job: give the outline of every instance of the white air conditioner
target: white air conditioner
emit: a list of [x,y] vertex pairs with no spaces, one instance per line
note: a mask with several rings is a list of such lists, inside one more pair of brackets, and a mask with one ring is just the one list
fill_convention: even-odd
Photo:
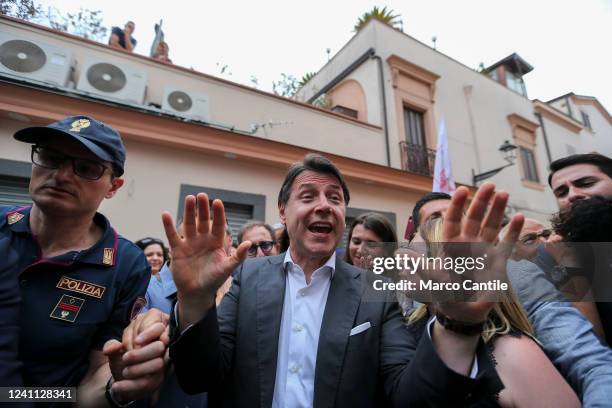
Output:
[[70,73],[72,62],[72,55],[69,50],[24,38],[18,37],[13,34],[4,32],[0,32],[0,73],[5,73],[24,78],[53,84],[64,87],[67,83]]
[[102,59],[89,57],[85,59],[80,71],[77,89],[89,93],[141,105],[143,104],[145,94],[147,77],[144,71],[129,65],[106,61]]
[[176,115],[200,121],[207,122],[210,120],[209,109],[209,100],[207,94],[181,90],[175,87],[165,87],[164,97],[162,105],[162,109],[171,112]]

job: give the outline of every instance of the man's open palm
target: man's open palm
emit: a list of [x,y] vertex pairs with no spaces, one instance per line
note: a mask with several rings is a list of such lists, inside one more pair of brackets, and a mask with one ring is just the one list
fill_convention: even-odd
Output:
[[[467,211],[463,212],[468,196],[468,190],[464,187],[460,187],[454,194],[449,208],[444,215],[442,239],[447,247],[461,248],[467,250],[472,243],[487,259],[486,266],[487,270],[482,271],[481,278],[484,282],[484,275],[505,277],[507,260],[522,228],[525,217],[521,214],[515,214],[511,220],[506,233],[499,244],[498,237],[508,200],[508,194],[503,192],[495,192],[495,185],[491,183],[485,183],[478,189]],[[467,302],[442,303],[436,306],[442,313],[455,319],[466,321],[484,321],[494,303],[486,300]],[[461,254],[465,256],[474,254]]]
[[225,214],[223,204],[220,200],[214,200],[212,204],[214,220],[210,221],[210,209],[207,194],[201,193],[196,196],[186,196],[185,201],[182,229],[180,235],[175,228],[172,216],[167,211],[162,214],[163,223],[170,247],[172,260],[170,266],[180,302],[193,302],[214,301],[217,289],[223,284],[233,271],[246,257],[250,242],[246,241],[241,244],[233,256],[228,256],[223,247],[225,232]]

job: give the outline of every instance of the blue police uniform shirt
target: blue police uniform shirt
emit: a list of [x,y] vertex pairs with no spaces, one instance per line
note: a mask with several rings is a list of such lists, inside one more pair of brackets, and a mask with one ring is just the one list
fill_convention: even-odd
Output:
[[155,308],[160,310],[167,314],[171,314],[172,305],[176,298],[177,289],[174,283],[172,275],[167,263],[165,263],[158,274],[159,278],[153,275],[151,276],[146,295],[146,303],[141,312],[143,313],[152,308]]
[[18,260],[18,254],[11,248],[9,238],[0,235],[0,385],[5,386],[22,386],[21,369],[21,365],[18,359],[19,333],[20,292],[15,271]]
[[19,358],[23,364],[22,373],[24,386],[77,386],[83,378],[89,367],[89,354],[94,349],[101,350],[106,341],[113,338],[120,340],[124,329],[145,304],[144,298],[150,275],[150,268],[141,249],[118,235],[104,216],[98,213],[94,216],[94,222],[103,229],[102,238],[91,248],[81,251],[72,251],[56,257],[42,258],[40,247],[31,232],[29,223],[31,207],[0,207],[0,238],[8,239],[10,248],[20,255],[17,264],[12,267],[19,280],[21,299],[19,346]]

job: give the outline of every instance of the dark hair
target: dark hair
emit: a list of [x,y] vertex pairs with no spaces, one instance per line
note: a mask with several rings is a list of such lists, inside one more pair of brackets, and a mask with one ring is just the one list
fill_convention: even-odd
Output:
[[156,238],[146,237],[134,242],[134,244],[144,251],[147,247],[151,245],[156,244],[160,245],[162,249],[164,261],[164,263],[168,261],[169,259],[169,253],[168,249],[161,240]]
[[284,227],[282,231],[278,241],[279,245],[279,253],[286,252],[288,249],[290,244],[290,240],[288,232],[286,227]]
[[237,240],[238,238],[238,240],[239,245],[243,240],[243,236],[247,231],[252,229],[256,227],[264,227],[270,234],[271,238],[273,242],[276,242],[274,232],[270,225],[267,224],[261,221],[254,220],[248,222],[244,225],[243,226],[238,234]]
[[593,197],[576,201],[567,209],[561,211],[554,216],[551,221],[554,231],[563,237],[564,241],[573,242],[612,242],[612,197],[593,196]]
[[449,194],[441,192],[429,192],[423,196],[416,202],[412,212],[412,221],[414,225],[414,231],[417,232],[420,221],[419,216],[420,209],[426,204],[431,201],[440,200],[449,200],[452,198]]
[[346,242],[345,261],[351,264],[353,263],[348,249],[351,241],[354,228],[359,225],[363,225],[363,227],[375,233],[381,240],[381,242],[388,243],[397,243],[397,235],[395,229],[392,224],[384,215],[374,212],[368,212],[360,215],[353,220],[349,229],[347,243]]
[[301,162],[294,163],[289,169],[279,192],[278,199],[278,206],[284,205],[288,202],[294,180],[300,174],[305,171],[311,171],[330,175],[338,179],[342,189],[344,197],[345,205],[348,205],[350,198],[349,191],[345,181],[338,168],[328,159],[318,154],[312,153],[308,153]]
[[596,166],[605,174],[612,179],[612,159],[603,155],[596,153],[589,153],[587,154],[576,154],[561,158],[554,161],[549,165],[550,173],[548,179],[549,186],[552,187],[551,183],[553,174],[558,171],[566,167],[579,164],[591,164]]

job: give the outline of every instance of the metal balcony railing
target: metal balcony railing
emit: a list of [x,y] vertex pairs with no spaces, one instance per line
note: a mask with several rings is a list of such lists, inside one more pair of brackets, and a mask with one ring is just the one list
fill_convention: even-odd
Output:
[[414,173],[429,176],[433,176],[436,151],[421,145],[413,144],[404,141],[400,142],[400,147],[402,162],[402,169]]

